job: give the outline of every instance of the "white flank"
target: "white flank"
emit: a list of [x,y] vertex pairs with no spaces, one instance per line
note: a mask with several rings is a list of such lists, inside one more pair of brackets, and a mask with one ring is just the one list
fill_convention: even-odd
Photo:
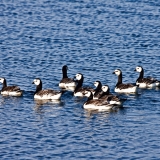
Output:
[[139,85],[139,88],[155,88],[157,86],[156,83],[146,84],[148,83],[140,83],[136,82],[137,85]]
[[59,100],[62,94],[61,91],[60,93],[53,95],[55,94],[45,94],[41,96],[37,94],[34,95],[34,98],[37,99],[41,100],[39,99],[44,100]]
[[76,87],[76,83],[74,82],[70,82],[72,83],[59,83],[59,87],[63,89],[67,89],[71,87],[72,89],[72,87],[75,88]]
[[4,91],[0,93],[4,96],[21,96],[22,95],[22,91],[17,92],[13,91]]
[[72,82],[68,83],[65,83],[65,86],[68,87],[76,87],[76,82]]
[[83,107],[84,109],[95,110],[103,111],[107,111],[111,109],[112,109],[113,106],[111,105],[107,105],[97,106],[93,104],[89,104],[89,105],[84,104]]
[[59,100],[62,94],[61,92],[55,95],[52,95],[51,98],[53,100]]
[[111,101],[113,100],[109,101],[110,104],[122,106],[123,104],[123,102],[119,101]]
[[59,87],[61,88],[65,88],[65,83],[59,83]]
[[65,86],[67,87],[63,90],[72,91],[73,93],[76,87],[69,86]]
[[122,93],[136,93],[137,91],[137,86],[135,86],[130,88],[124,89],[120,89],[116,87],[115,90],[115,92]]
[[81,92],[77,92],[73,94],[75,95],[73,96],[80,97],[84,97],[84,94]]
[[137,84],[139,88],[147,88],[147,84],[145,83],[140,83],[136,82],[136,86]]

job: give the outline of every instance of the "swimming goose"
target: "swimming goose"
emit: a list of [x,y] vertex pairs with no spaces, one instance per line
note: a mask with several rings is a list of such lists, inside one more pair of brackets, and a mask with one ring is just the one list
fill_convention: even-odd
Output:
[[84,103],[83,108],[86,109],[94,110],[103,111],[110,110],[115,106],[111,104],[110,104],[106,101],[98,99],[93,99],[93,95],[91,91],[87,91],[87,89],[84,93],[85,96],[88,97],[87,101]]
[[102,85],[102,90],[103,92],[101,96],[100,95],[99,99],[106,99],[106,100],[110,99],[109,103],[111,104],[115,104],[121,106],[123,106],[124,101],[126,101],[126,99],[122,98],[120,98],[116,95],[114,95],[110,93],[110,89],[108,85],[104,85],[103,87]]
[[134,85],[130,83],[126,84],[123,84],[122,81],[122,71],[119,69],[117,69],[112,73],[115,74],[118,76],[118,81],[115,88],[115,92],[124,93],[136,93],[137,91],[137,86]]
[[36,86],[36,90],[34,94],[34,98],[37,99],[41,99],[41,100],[43,99],[48,100],[46,99],[51,100],[59,100],[62,94],[62,93],[61,91],[57,91],[49,89],[42,90],[42,82],[40,78],[36,78],[35,80],[34,78],[33,85],[34,83],[37,87]]
[[2,77],[1,79],[0,77],[0,82],[1,82],[3,86],[1,92],[2,95],[17,96],[21,96],[23,92],[24,91],[20,90],[20,87],[16,86],[7,86],[7,84],[6,79]]
[[67,65],[64,65],[62,68],[63,77],[62,78],[59,84],[59,87],[63,89],[68,89],[70,87],[76,87],[76,81],[75,83],[74,79],[70,78],[68,78],[67,73],[68,68]]
[[95,81],[94,84],[95,88],[96,86],[95,92],[93,96],[93,99],[99,99],[100,95],[101,97],[102,91],[102,85],[100,81]]
[[141,66],[137,66],[134,71],[139,72],[140,73],[138,79],[136,80],[136,84],[139,85],[140,88],[152,88],[158,86],[160,86],[160,81],[157,80],[157,79],[150,77],[144,78],[144,70]]
[[75,77],[77,82],[78,83],[74,91],[74,96],[80,97],[84,97],[84,91],[89,90],[94,94],[94,92],[95,92],[93,88],[89,87],[82,87],[84,79],[83,74],[79,73],[78,74],[77,73]]

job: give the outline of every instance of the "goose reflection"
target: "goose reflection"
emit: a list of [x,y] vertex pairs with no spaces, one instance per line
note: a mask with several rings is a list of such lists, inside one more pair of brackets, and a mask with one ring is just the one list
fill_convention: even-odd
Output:
[[42,114],[47,111],[48,113],[48,106],[50,108],[49,111],[52,111],[54,107],[55,108],[64,106],[64,102],[63,102],[59,100],[35,100],[35,104],[34,108],[36,112]]
[[102,110],[104,111],[94,110],[93,109],[91,110],[85,109],[85,112],[84,113],[86,118],[89,119],[90,119],[98,115],[99,118],[99,115],[102,115],[104,119],[105,116],[105,118],[111,116],[112,115],[121,114],[125,114],[127,108],[131,108],[127,106],[119,106],[121,107],[116,107],[111,110],[104,110],[106,111]]

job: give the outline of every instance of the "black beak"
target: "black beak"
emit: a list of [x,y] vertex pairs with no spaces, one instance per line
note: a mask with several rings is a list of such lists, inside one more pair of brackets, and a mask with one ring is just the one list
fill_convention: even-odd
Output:
[[137,69],[133,70],[136,71],[136,70]]
[[34,82],[31,83],[34,84]]
[[115,74],[115,72],[111,73],[114,74]]

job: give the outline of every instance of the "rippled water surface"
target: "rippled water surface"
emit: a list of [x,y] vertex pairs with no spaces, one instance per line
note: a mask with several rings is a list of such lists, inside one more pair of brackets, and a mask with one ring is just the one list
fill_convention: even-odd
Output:
[[160,159],[160,154],[159,150],[160,146],[160,89],[140,90],[138,95],[125,95],[127,98],[123,108],[111,113],[103,112],[88,112],[81,107],[86,100],[73,97],[71,92],[65,92],[62,97],[60,103],[46,103],[38,102],[33,99],[33,93],[35,90],[35,86],[31,84],[34,78],[38,77],[42,79],[43,83],[43,88],[51,88],[59,90],[58,84],[62,76],[61,69],[64,64],[68,64],[68,76],[72,77],[79,72],[84,74],[84,85],[88,85],[93,87],[93,82],[99,80],[104,84],[108,84],[113,92],[118,78],[111,73],[119,67],[123,72],[123,81],[135,83],[138,74],[133,71],[138,64],[144,67],[146,76],[152,76],[160,79],[160,0],[144,0],[140,1],[132,0],[115,0],[111,1],[99,0],[97,1],[93,0],[52,0],[40,0],[36,1],[14,0],[1,0],[0,5],[0,76],[6,78],[9,85],[18,84],[24,92],[23,97],[4,97],[0,96],[0,159],[150,159]]

